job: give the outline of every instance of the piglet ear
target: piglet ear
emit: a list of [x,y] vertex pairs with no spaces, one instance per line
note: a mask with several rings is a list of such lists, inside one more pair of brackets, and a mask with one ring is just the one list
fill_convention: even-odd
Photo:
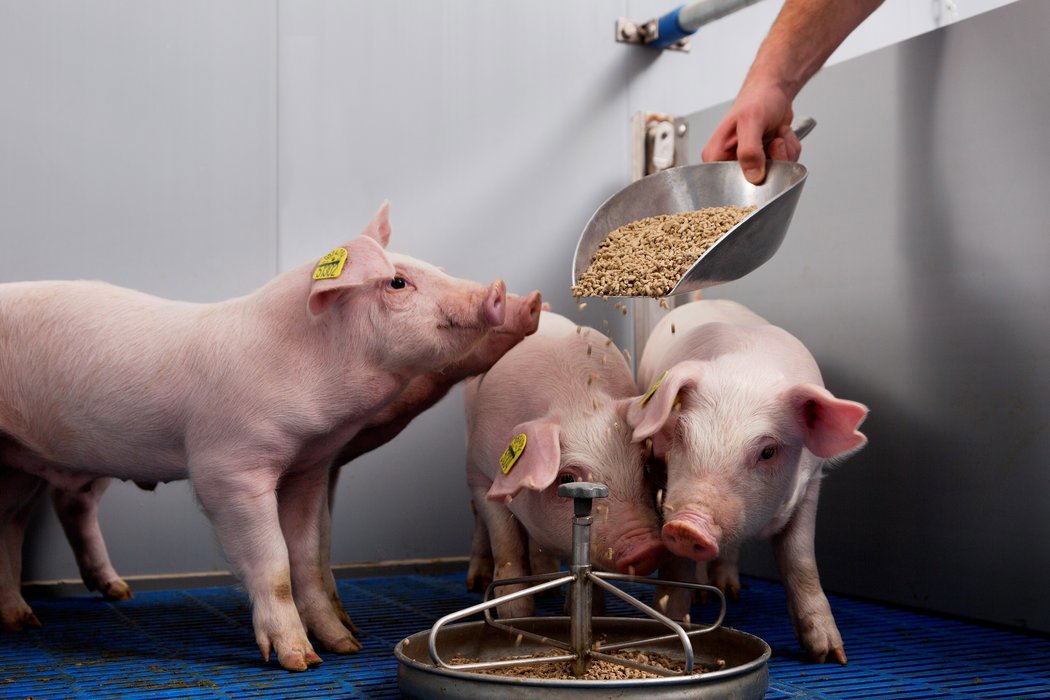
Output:
[[857,430],[868,414],[868,408],[860,403],[836,398],[824,388],[813,384],[799,384],[788,390],[787,396],[796,420],[803,430],[805,447],[820,458],[842,458],[866,445],[867,438]]
[[[560,466],[560,424],[550,419],[541,419],[516,425],[508,439],[508,451],[500,462],[508,462],[516,452],[517,458],[508,468],[501,465],[501,470],[487,493],[488,500],[508,502],[516,496],[522,488],[540,491],[552,484],[556,479]],[[524,446],[516,446],[519,435],[525,435]]]
[[308,299],[308,309],[314,317],[328,310],[341,293],[378,279],[389,279],[394,277],[395,269],[383,250],[375,240],[366,236],[359,236],[343,247],[335,249],[320,259],[314,268],[313,279]]
[[677,364],[661,376],[646,393],[631,400],[626,417],[628,424],[634,430],[632,440],[638,442],[652,436],[661,430],[668,422],[672,411],[682,393],[688,390],[696,390],[699,385],[702,374],[702,365],[698,362],[689,361]]
[[375,214],[371,222],[366,226],[361,235],[367,236],[379,243],[382,248],[387,248],[391,233],[391,226],[389,220],[389,209],[390,205],[389,200],[384,200]]

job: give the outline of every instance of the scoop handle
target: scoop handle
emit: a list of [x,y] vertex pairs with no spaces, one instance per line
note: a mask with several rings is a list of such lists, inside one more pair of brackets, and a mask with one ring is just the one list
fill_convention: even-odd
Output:
[[796,136],[800,141],[814,129],[817,123],[812,117],[804,117],[795,125],[791,127]]

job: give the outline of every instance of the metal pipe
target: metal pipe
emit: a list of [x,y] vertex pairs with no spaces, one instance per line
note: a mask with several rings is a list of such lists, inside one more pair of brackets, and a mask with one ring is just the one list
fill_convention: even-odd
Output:
[[755,3],[760,0],[696,0],[679,8],[678,21],[683,30],[692,34],[702,26]]
[[657,30],[656,37],[644,43],[655,48],[667,48],[694,33],[702,26],[755,3],[760,0],[693,0],[693,2],[680,6],[661,16],[656,20]]

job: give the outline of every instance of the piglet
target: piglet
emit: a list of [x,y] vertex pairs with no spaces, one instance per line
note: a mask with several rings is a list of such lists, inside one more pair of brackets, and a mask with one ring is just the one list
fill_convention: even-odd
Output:
[[[592,564],[598,568],[645,575],[654,571],[662,550],[658,523],[644,475],[644,446],[634,443],[625,416],[636,392],[629,366],[612,341],[594,329],[578,327],[566,318],[544,310],[537,332],[509,351],[488,372],[467,382],[464,393],[468,431],[467,479],[480,527],[488,534],[497,581],[529,574],[527,538],[550,556],[567,558],[571,552],[572,501],[557,496],[558,485],[572,481],[598,481],[609,486],[610,497],[596,504],[591,546]],[[527,597],[500,606],[499,615],[515,617],[532,614],[533,600]],[[470,576],[478,576],[479,563],[475,560]],[[508,593],[514,588],[505,586],[496,593]]]
[[[645,347],[638,369],[639,387],[650,387],[643,400],[632,405],[628,415],[636,439],[652,438],[654,454],[666,462],[667,484],[658,501],[662,502],[664,542],[671,553],[709,565],[712,582],[732,594],[738,594],[737,551],[747,539],[772,537],[795,631],[803,647],[819,662],[830,656],[845,664],[845,651],[828,602],[820,584],[814,553],[815,518],[821,477],[829,462],[840,460],[860,449],[867,440],[858,430],[868,411],[864,405],[834,397],[824,386],[815,360],[799,340],[735,302],[700,299],[674,309],[656,325]],[[680,617],[684,607],[680,598],[668,612]]]
[[76,492],[103,476],[153,483],[189,478],[233,568],[250,594],[257,643],[266,658],[275,649],[282,667],[298,671],[320,661],[307,638],[308,630],[332,651],[349,652],[359,647],[325,594],[320,551],[327,510],[328,473],[336,454],[417,376],[435,372],[466,355],[505,319],[505,288],[501,280],[488,286],[452,278],[429,264],[384,250],[391,234],[386,203],[361,235],[318,259],[283,273],[254,293],[221,303],[199,304],[171,301],[98,282],[27,282],[0,284],[0,535],[7,546],[0,550],[0,613],[8,627],[34,618],[17,590],[25,504],[45,482]]

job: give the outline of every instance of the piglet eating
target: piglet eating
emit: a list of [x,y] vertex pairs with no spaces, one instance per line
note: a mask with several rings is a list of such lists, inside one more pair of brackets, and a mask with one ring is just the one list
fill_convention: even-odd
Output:
[[[666,461],[667,483],[658,500],[662,506],[664,542],[671,553],[700,563],[696,573],[733,595],[739,592],[737,556],[739,546],[748,539],[772,537],[795,631],[803,647],[817,660],[847,661],[841,638],[819,579],[814,550],[814,531],[820,483],[825,467],[861,449],[867,438],[857,430],[869,411],[863,404],[836,398],[825,388],[815,359],[798,339],[733,301],[697,300],[674,309],[655,326],[639,364],[638,387],[650,387],[643,400],[633,404],[628,416],[636,439],[652,438],[655,456]],[[680,617],[689,602],[677,599],[667,611]]]
[[[645,447],[634,442],[625,415],[636,393],[631,373],[623,356],[607,337],[593,329],[579,327],[560,315],[543,311],[538,331],[513,348],[485,374],[468,381],[465,391],[468,436],[467,475],[478,528],[475,538],[488,536],[496,581],[530,574],[529,543],[550,557],[566,558],[570,554],[572,502],[557,495],[558,485],[572,481],[595,481],[608,485],[609,498],[596,503],[591,547],[592,563],[599,568],[646,575],[655,569],[663,549],[645,475]],[[532,599],[527,597],[500,605],[500,616],[531,615]],[[478,559],[483,548],[476,540],[470,577],[485,576]],[[497,595],[515,590],[507,585]]]

